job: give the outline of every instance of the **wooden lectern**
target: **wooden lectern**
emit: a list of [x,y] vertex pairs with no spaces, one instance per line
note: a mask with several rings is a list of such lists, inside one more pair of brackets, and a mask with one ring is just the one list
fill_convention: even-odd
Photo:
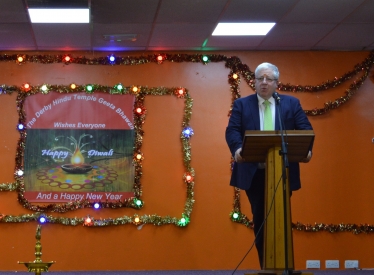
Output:
[[[245,132],[242,150],[242,156],[246,162],[253,162],[266,163],[265,211],[265,215],[268,215],[264,227],[264,250],[263,269],[255,274],[273,274],[280,275],[286,270],[291,274],[295,274],[312,275],[312,273],[307,273],[294,270],[293,243],[292,238],[290,196],[284,198],[282,174],[282,166],[283,160],[280,152],[282,143],[280,131],[248,131]],[[314,132],[311,130],[287,130],[284,139],[287,145],[289,162],[301,162],[308,154],[311,145],[314,139]],[[286,190],[285,194],[289,194],[289,185],[287,176]]]

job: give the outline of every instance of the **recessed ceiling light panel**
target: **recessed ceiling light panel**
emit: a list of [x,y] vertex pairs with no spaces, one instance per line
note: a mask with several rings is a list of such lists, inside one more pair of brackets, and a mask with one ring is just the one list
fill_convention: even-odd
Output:
[[46,9],[48,8],[36,9],[32,8],[28,9],[30,17],[32,23],[89,23],[89,9]]
[[253,36],[258,35],[258,36],[267,34],[275,24],[276,23],[219,23],[212,34],[214,36]]

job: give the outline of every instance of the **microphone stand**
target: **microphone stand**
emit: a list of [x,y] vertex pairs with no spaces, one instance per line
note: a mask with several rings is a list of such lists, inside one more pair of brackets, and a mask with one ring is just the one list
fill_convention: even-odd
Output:
[[281,148],[280,152],[279,152],[282,157],[283,161],[282,162],[282,170],[283,192],[284,215],[284,227],[285,233],[284,237],[285,247],[285,269],[282,274],[283,275],[288,275],[293,273],[289,270],[288,265],[288,247],[287,224],[287,199],[289,195],[286,191],[287,179],[287,175],[286,170],[289,166],[288,158],[288,154],[287,143],[285,142],[284,135],[285,130],[283,126],[283,123],[281,117],[280,98],[277,93],[274,93],[273,96],[275,98],[278,116],[279,122],[280,131],[281,139]]

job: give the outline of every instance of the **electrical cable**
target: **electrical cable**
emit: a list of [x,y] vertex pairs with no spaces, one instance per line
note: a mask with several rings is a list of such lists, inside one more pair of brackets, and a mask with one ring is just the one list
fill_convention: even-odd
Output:
[[282,174],[277,184],[272,198],[271,203],[269,210],[264,219],[264,220],[261,225],[259,229],[259,230],[255,236],[255,238],[252,244],[249,249],[246,253],[242,259],[233,271],[232,274],[232,275],[234,274],[245,259],[251,250],[252,250],[256,240],[257,236],[261,231],[270,213],[273,206],[275,200],[275,196],[279,186],[279,185],[282,180],[283,176]]

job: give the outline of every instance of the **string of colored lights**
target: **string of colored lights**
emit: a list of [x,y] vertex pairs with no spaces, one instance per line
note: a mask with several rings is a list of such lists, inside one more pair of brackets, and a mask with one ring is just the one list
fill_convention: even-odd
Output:
[[[207,64],[210,62],[225,62],[225,67],[230,68],[229,82],[232,94],[234,99],[240,97],[238,86],[240,82],[240,75],[253,90],[254,88],[254,72],[250,70],[246,64],[243,64],[239,58],[235,56],[229,57],[224,55],[212,54],[205,55],[199,54],[172,54],[163,53],[129,57],[117,56],[113,54],[104,57],[92,58],[87,58],[83,56],[76,57],[70,54],[50,55],[4,54],[0,56],[0,62],[15,62],[20,65],[28,62],[46,64],[56,63],[73,64],[98,65],[138,65],[152,63],[161,64],[166,61],[179,63],[184,62],[190,62]],[[318,92],[327,90],[338,86],[358,75],[362,73],[362,76],[353,81],[341,97],[325,102],[323,107],[319,108],[316,107],[310,110],[305,110],[306,114],[311,116],[322,115],[330,111],[339,107],[350,99],[357,91],[367,77],[374,62],[374,51],[371,51],[368,56],[360,63],[355,65],[353,69],[339,77],[334,77],[334,79],[325,81],[317,85],[294,85],[280,82],[278,88],[280,91],[289,92]],[[0,93],[12,92],[12,87],[0,87]]]
[[[112,208],[123,207],[132,207],[138,209],[142,207],[143,203],[139,198],[141,194],[140,179],[135,179],[134,187],[138,196],[131,200],[125,202],[111,203],[98,202],[94,203],[82,202],[71,202],[64,205],[57,205],[37,206],[29,204],[22,196],[24,191],[21,179],[23,175],[22,169],[16,168],[15,174],[16,182],[0,184],[0,191],[18,191],[20,200],[24,207],[37,212],[30,215],[11,216],[0,214],[0,222],[23,222],[37,220],[41,217],[44,222],[59,223],[67,225],[104,226],[108,225],[131,224],[139,225],[148,223],[157,225],[168,224],[174,224],[182,227],[189,223],[193,204],[194,169],[190,167],[190,150],[189,139],[193,134],[193,130],[188,125],[192,107],[192,100],[189,96],[187,91],[182,88],[177,88],[170,92],[154,92],[155,95],[173,94],[179,98],[185,98],[185,116],[182,124],[183,128],[181,136],[183,146],[184,160],[186,171],[183,178],[187,185],[187,199],[181,219],[151,215],[127,217],[127,216],[114,219],[96,219],[92,217],[78,218],[66,218],[47,216],[42,212],[64,212],[86,207],[92,207],[96,209],[104,207]],[[247,65],[243,64],[239,58],[213,54],[208,55],[194,54],[157,54],[135,57],[124,57],[113,55],[96,58],[76,57],[70,54],[52,55],[2,54],[0,58],[0,62],[15,62],[20,65],[28,62],[46,64],[56,63],[94,65],[139,65],[151,63],[163,64],[163,62],[190,62],[207,64],[211,62],[225,62],[225,66],[231,70],[228,79],[232,96],[231,108],[234,100],[240,97],[239,85],[241,76],[250,87],[254,90],[254,74]],[[343,105],[356,93],[368,76],[374,62],[374,50],[365,59],[350,71],[340,76],[317,85],[295,85],[279,83],[278,90],[286,92],[318,92],[337,87],[352,78],[356,77],[342,96],[332,101],[326,102],[322,108],[315,108],[311,110],[304,110],[307,115],[311,116],[322,115]],[[137,94],[137,86],[123,87],[121,83],[111,87],[93,84],[83,85],[72,84],[69,86],[44,84],[40,86],[32,86],[28,83],[24,83],[21,87],[14,86],[0,85],[0,94],[10,94],[14,92],[20,95],[51,92],[56,91],[61,93],[78,92],[84,92],[88,93],[97,92],[124,93],[129,92],[143,96],[137,96],[139,105],[135,104],[134,112],[139,112],[140,122],[144,123],[146,110],[144,107],[144,96],[153,93],[144,92],[145,88],[139,87],[142,91]],[[315,225],[297,223],[292,225],[294,229],[309,232],[327,231],[332,233],[337,232],[350,231],[356,234],[363,233],[369,233],[373,231],[373,226],[349,224],[329,225],[315,223]],[[231,220],[245,225],[251,229],[254,225],[240,210],[240,191],[234,188],[234,208],[230,214]],[[20,122],[17,127],[21,134],[21,138],[17,149],[16,166],[21,167],[21,158],[24,141],[21,133],[25,133],[24,115],[20,113]],[[141,175],[141,162],[144,158],[139,146],[134,151],[134,162],[139,163],[138,170]],[[139,125],[136,139],[141,146],[142,134],[141,125]],[[374,73],[370,76],[374,82]]]
[[[194,201],[194,179],[195,173],[190,164],[191,158],[190,138],[194,135],[193,129],[188,125],[191,118],[193,101],[189,94],[187,89],[180,87],[173,88],[157,87],[151,88],[139,86],[135,86],[125,87],[120,83],[112,87],[100,85],[90,84],[85,86],[73,84],[69,86],[44,84],[39,86],[24,85],[21,87],[13,87],[13,92],[17,92],[17,109],[19,113],[19,123],[16,127],[21,135],[17,145],[15,175],[16,182],[12,183],[4,183],[0,184],[0,191],[18,191],[18,199],[24,208],[34,211],[37,213],[24,215],[15,216],[0,214],[0,222],[22,222],[37,221],[41,223],[47,222],[68,225],[101,226],[131,224],[139,225],[146,224],[162,225],[163,224],[172,224],[183,227],[189,223]],[[62,204],[33,205],[24,196],[25,191],[23,165],[23,154],[25,147],[25,140],[27,131],[25,115],[23,106],[27,97],[39,93],[47,94],[51,92],[68,93],[84,92],[90,94],[97,92],[101,92],[113,94],[135,94],[134,113],[135,143],[134,148],[133,163],[135,167],[134,186],[133,186],[135,197],[115,202],[100,201],[92,202],[86,200],[74,201]],[[167,216],[163,217],[156,215],[135,215],[131,217],[125,216],[117,218],[99,219],[89,216],[82,218],[71,218],[55,217],[51,215],[46,215],[45,212],[55,212],[62,213],[84,208],[92,208],[96,209],[105,208],[119,208],[128,207],[139,209],[143,207],[144,203],[141,199],[142,189],[140,181],[142,173],[142,162],[145,156],[141,150],[144,132],[142,126],[145,121],[147,110],[144,105],[145,98],[150,95],[172,95],[185,101],[182,123],[181,139],[183,148],[183,159],[185,168],[185,172],[182,178],[187,188],[187,196],[183,213],[181,218]]]

